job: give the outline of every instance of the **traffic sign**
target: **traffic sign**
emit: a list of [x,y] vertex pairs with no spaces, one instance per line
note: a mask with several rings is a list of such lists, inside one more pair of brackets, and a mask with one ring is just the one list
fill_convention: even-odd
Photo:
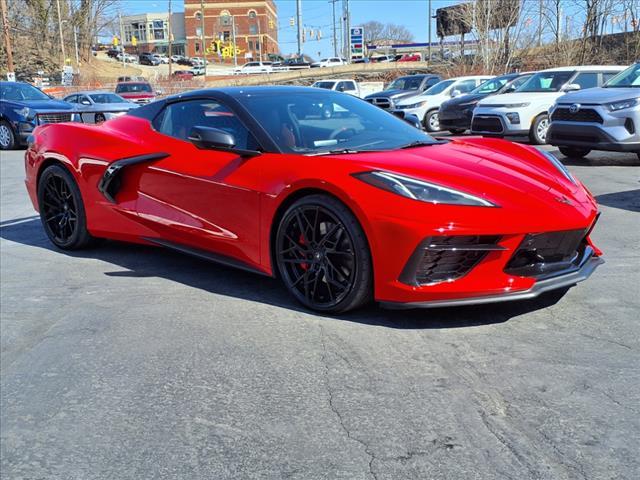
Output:
[[361,27],[354,27],[350,29],[350,53],[351,58],[360,58],[364,56],[364,29]]

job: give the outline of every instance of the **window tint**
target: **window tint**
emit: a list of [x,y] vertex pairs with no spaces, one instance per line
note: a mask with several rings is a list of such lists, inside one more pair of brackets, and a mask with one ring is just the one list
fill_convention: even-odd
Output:
[[71,95],[65,99],[66,102],[71,103],[76,103],[77,101],[77,95]]
[[598,86],[598,73],[590,73],[592,72],[587,73],[581,73],[570,83],[574,83],[580,85],[581,89],[593,88]]
[[220,129],[233,135],[236,141],[236,147],[243,149],[249,149],[254,150],[258,148],[258,144],[254,137],[229,108],[214,100],[203,99],[180,102],[168,105],[158,117],[154,120],[153,125],[156,130],[163,134],[187,141],[191,129],[195,126],[201,126]]
[[345,87],[344,90],[347,91],[352,91],[356,90],[355,84],[352,82],[344,82]]
[[462,93],[467,93],[475,89],[476,85],[476,80],[465,80],[455,84],[453,88],[455,90],[457,90]]
[[567,81],[573,76],[574,72],[572,71],[553,71],[549,72],[540,72],[532,76],[517,92],[558,92]]

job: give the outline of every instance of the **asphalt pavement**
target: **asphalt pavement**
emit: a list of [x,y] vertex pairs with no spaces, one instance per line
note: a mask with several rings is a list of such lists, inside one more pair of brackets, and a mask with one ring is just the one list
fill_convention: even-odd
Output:
[[585,182],[601,204],[602,215],[593,237],[607,259],[590,279],[570,290],[529,302],[417,311],[386,311],[375,306],[338,318],[319,316],[299,308],[278,282],[159,249],[108,242],[95,249],[72,253],[56,250],[49,244],[24,189],[23,152],[1,152],[0,253],[0,430],[1,478],[9,480],[178,479],[483,479],[638,479],[640,473],[640,163],[634,155],[595,153],[586,161],[568,162],[570,170]]

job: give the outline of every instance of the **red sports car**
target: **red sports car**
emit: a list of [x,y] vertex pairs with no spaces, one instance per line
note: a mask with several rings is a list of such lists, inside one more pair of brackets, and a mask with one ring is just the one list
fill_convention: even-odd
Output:
[[355,97],[320,89],[292,87],[242,87],[195,91],[157,101],[97,126],[74,123],[43,125],[35,130],[26,153],[26,186],[51,241],[60,249],[79,249],[98,237],[166,247],[270,276],[279,276],[295,298],[311,309],[333,313],[354,309],[373,299],[391,307],[420,307],[462,305],[530,298],[549,290],[567,287],[587,278],[602,261],[589,236],[599,212],[591,193],[553,156],[532,148],[496,139],[470,138],[438,141],[394,116]]

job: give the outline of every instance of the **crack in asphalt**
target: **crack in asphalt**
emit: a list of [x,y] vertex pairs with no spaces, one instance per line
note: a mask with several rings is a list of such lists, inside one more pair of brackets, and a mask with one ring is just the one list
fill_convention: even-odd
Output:
[[325,370],[325,385],[328,396],[328,401],[331,411],[335,414],[342,429],[345,433],[347,438],[357,443],[363,447],[365,453],[369,458],[368,465],[369,473],[374,480],[378,480],[378,476],[374,470],[373,465],[374,460],[376,460],[376,456],[365,441],[353,435],[350,430],[345,424],[343,416],[334,403],[334,395],[329,376],[330,371],[328,362],[327,361],[327,355],[326,336],[323,328],[321,324],[319,324],[321,342],[322,346],[322,353],[321,360]]

